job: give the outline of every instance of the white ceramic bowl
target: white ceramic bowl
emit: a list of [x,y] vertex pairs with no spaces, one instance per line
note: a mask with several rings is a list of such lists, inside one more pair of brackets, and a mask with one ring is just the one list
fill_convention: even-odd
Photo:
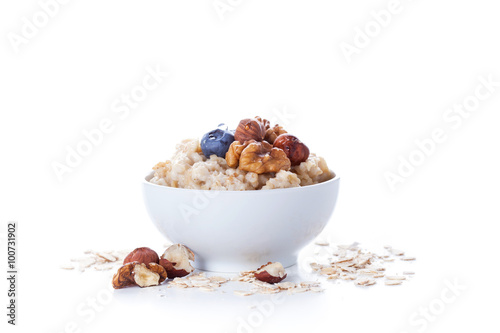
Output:
[[249,191],[211,191],[174,188],[149,183],[154,173],[150,173],[143,182],[143,192],[146,207],[150,217],[160,232],[172,242],[186,245],[195,252],[196,259],[193,265],[199,269],[218,272],[235,272],[254,269],[269,261],[279,261],[286,267],[295,264],[300,250],[320,234],[328,222],[333,212],[337,199],[339,187],[339,176],[319,184],[295,188]]

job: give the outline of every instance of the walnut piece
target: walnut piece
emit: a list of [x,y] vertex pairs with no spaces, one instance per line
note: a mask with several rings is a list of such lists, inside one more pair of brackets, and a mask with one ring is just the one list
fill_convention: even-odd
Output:
[[288,171],[291,167],[291,163],[284,151],[278,148],[274,148],[272,145],[265,141],[261,142],[252,142],[247,145],[247,147],[242,150],[239,161],[239,168],[242,170],[259,174],[271,172],[279,172],[280,170],[284,170]]
[[275,140],[279,135],[287,133],[287,132],[283,127],[278,124],[275,124],[272,128],[269,120],[256,116],[255,119],[260,122],[265,131],[265,133],[264,140],[270,143],[271,144],[273,144]]
[[233,168],[237,168],[239,164],[240,157],[242,152],[248,145],[248,144],[256,142],[255,140],[251,140],[244,143],[242,143],[238,141],[233,141],[233,142],[230,146],[228,151],[226,154],[225,158],[227,163],[229,167]]
[[269,120],[261,118],[262,117],[256,116],[255,119],[259,121],[262,125],[262,126],[266,131],[270,128],[270,124]]
[[277,124],[272,128],[270,128],[266,129],[266,131],[264,140],[265,140],[271,144],[274,144],[275,141],[278,136],[282,134],[286,134],[287,132],[283,127]]

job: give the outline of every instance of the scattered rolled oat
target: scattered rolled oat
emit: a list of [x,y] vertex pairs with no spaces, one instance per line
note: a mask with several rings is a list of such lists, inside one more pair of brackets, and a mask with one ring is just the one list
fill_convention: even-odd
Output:
[[223,277],[217,276],[212,276],[208,278],[211,280],[209,281],[213,282],[224,283],[229,281],[229,279]]
[[364,278],[359,280],[358,280],[354,282],[356,284],[354,285],[363,286],[368,286],[376,284],[376,281],[373,279],[368,278]]
[[112,253],[100,252],[93,252],[91,253],[98,257],[103,259],[106,262],[114,262],[118,260],[118,257],[114,256]]
[[104,271],[113,269],[113,268],[117,266],[113,263],[106,263],[102,264],[98,264],[93,266],[95,270],[100,271]]
[[60,265],[61,270],[62,269],[69,270],[73,270],[75,268],[74,265],[70,264],[62,264],[64,265]]
[[[416,260],[412,257],[404,257],[404,251],[394,249],[389,245],[383,246],[389,254],[380,255],[361,249],[358,245],[356,242],[350,245],[339,245],[336,250],[332,249],[333,256],[329,259],[329,264],[321,264],[317,262],[310,263],[311,268],[316,274],[325,275],[327,280],[337,280],[354,281],[354,284],[360,286],[370,286],[376,283],[374,279],[379,278],[386,277],[386,268],[384,266],[398,258],[404,261]],[[396,281],[397,283],[393,284],[390,282],[385,284],[391,285],[401,284],[403,280],[407,279],[403,276],[395,275],[387,276],[388,281]]]
[[386,280],[385,283],[385,285],[392,286],[397,285],[401,285],[402,283],[402,281],[400,280]]
[[254,294],[256,292],[252,291],[248,291],[236,290],[234,292],[235,295],[242,296],[249,296]]
[[296,286],[295,283],[289,282],[281,282],[276,284],[281,290],[285,290],[293,288]]
[[406,277],[402,276],[397,276],[398,275],[394,276],[386,276],[386,279],[389,280],[406,280]]
[[78,269],[83,272],[84,271],[88,268],[92,266],[97,262],[95,258],[94,258],[88,257],[90,258],[83,258],[71,259],[71,261],[79,263],[78,264]]
[[310,288],[298,287],[294,288],[288,289],[287,293],[290,294],[300,293],[308,291],[310,291]]
[[[252,294],[258,293],[263,294],[270,294],[279,293],[285,291],[289,294],[292,294],[304,292],[319,292],[324,290],[319,287],[321,282],[313,281],[306,281],[295,283],[287,281],[278,283],[272,284],[258,280],[254,277],[255,271],[244,271],[240,272],[239,276],[233,278],[232,281],[245,282],[249,283],[255,288],[252,290]],[[243,294],[234,292],[237,294],[243,296],[248,296],[247,294]]]
[[[88,250],[84,251],[85,257],[75,258],[69,260],[74,263],[78,266],[78,270],[83,272],[92,267],[96,270],[101,271],[109,270],[114,268],[118,265],[121,265],[125,257],[129,252],[125,250],[123,251],[99,251]],[[70,264],[66,264],[59,267],[62,269],[70,270],[75,268],[75,266]]]
[[337,272],[336,271],[333,267],[326,267],[321,269],[320,274],[325,275],[331,275]]
[[279,293],[281,290],[278,288],[261,288],[257,290],[260,294],[272,294]]
[[[404,256],[404,251],[394,249],[390,246],[384,246],[389,254],[380,255],[360,249],[357,242],[349,245],[340,245],[334,248],[327,241],[317,241],[316,245],[320,246],[329,254],[329,264],[313,262],[309,265],[315,273],[325,276],[327,280],[339,280],[351,281],[358,286],[370,286],[376,284],[376,279],[386,277],[385,284],[389,286],[400,285],[407,277],[400,275],[386,275],[384,264],[392,262],[397,258],[403,261],[413,261],[417,258]],[[322,292],[321,283],[317,281],[305,281],[296,283],[287,281],[274,284],[271,284],[257,280],[254,275],[256,271],[249,270],[242,272],[231,279],[219,276],[207,276],[202,272],[193,274],[180,278],[176,278],[168,282],[168,287],[185,288],[197,288],[206,292],[213,292],[223,284],[232,281],[248,283],[252,286],[253,290],[235,290],[234,295],[247,296],[258,294],[271,294],[285,292],[292,294],[307,292]],[[129,252],[128,250],[120,251],[97,251],[87,250],[84,257],[70,259],[74,264],[61,265],[60,269],[71,270],[77,269],[83,271],[93,267],[96,271],[107,271],[121,264]],[[404,271],[402,275],[415,275],[413,271]]]
[[388,250],[393,254],[397,256],[401,256],[404,255],[404,251],[393,249]]
[[213,291],[217,288],[221,287],[221,285],[229,281],[229,279],[219,276],[215,276],[207,277],[205,273],[201,272],[200,273],[196,273],[183,277],[177,277],[168,283],[168,287],[187,288],[198,288],[204,291]]

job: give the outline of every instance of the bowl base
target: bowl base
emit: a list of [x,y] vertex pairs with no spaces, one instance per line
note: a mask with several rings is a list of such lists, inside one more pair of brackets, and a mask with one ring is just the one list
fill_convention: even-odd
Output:
[[[219,273],[238,273],[242,271],[255,270],[261,266],[267,263],[267,262],[258,263],[254,262],[228,262],[212,260],[202,260],[197,258],[193,265],[194,268],[203,271]],[[297,256],[288,256],[284,258],[278,258],[273,262],[279,262],[286,268],[293,266],[297,264]]]

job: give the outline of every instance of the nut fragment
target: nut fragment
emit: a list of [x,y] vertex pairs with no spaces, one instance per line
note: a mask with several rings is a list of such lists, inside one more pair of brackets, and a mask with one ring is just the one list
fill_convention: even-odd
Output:
[[160,260],[160,265],[164,267],[166,271],[169,278],[182,277],[187,275],[191,273],[194,269],[190,263],[190,261],[194,261],[194,253],[189,249],[185,246],[180,244],[174,244],[167,248],[163,254]]
[[262,266],[256,271],[254,275],[256,279],[265,282],[272,284],[280,282],[285,279],[287,275],[285,270],[281,263],[277,262],[271,263],[273,262],[269,262]]
[[124,265],[119,268],[117,273],[113,276],[112,282],[113,288],[118,289],[124,288],[135,284],[135,282],[133,278],[133,271],[136,264],[139,264],[136,262],[131,262]]
[[286,134],[287,132],[283,127],[277,124],[274,127],[270,128],[267,129],[265,135],[264,140],[265,140],[271,144],[274,144],[276,138],[282,134]]
[[148,264],[151,263],[159,263],[159,258],[157,253],[153,250],[147,247],[140,247],[142,248],[137,248],[127,255],[124,260],[123,263],[124,264],[131,262],[136,262]]
[[244,143],[242,143],[238,141],[233,141],[228,150],[228,151],[225,156],[226,161],[229,167],[233,168],[237,168],[239,164],[240,157],[243,150],[251,143],[256,142],[255,140],[251,140]]
[[167,273],[163,267],[158,264],[154,263],[147,263],[149,264],[139,263],[141,264],[136,264],[133,271],[134,275],[134,280],[137,285],[141,287],[146,287],[159,285],[162,282],[167,278]]
[[112,284],[114,289],[119,289],[135,285],[142,287],[146,287],[158,285],[167,278],[167,273],[163,267],[155,263],[150,263],[146,264],[137,262],[130,262],[120,267],[117,272],[113,277]]
[[293,166],[298,165],[303,162],[306,161],[309,156],[309,150],[307,146],[303,143],[296,137],[290,134],[280,134],[274,142],[274,146],[283,150]]
[[265,134],[265,127],[259,119],[243,119],[239,123],[234,135],[235,140],[243,143],[250,140],[263,141]]
[[272,145],[264,141],[262,142],[251,142],[241,153],[239,164],[239,168],[242,170],[259,174],[271,172],[278,172],[281,170],[289,171],[291,164],[284,151],[280,149],[272,147]]
[[258,116],[256,116],[255,119],[260,122],[265,131],[269,129],[270,127],[270,121],[266,119],[262,118]]
[[260,122],[265,132],[264,139],[266,141],[270,143],[271,144],[273,144],[275,140],[279,135],[287,133],[287,131],[281,126],[277,124],[276,124],[272,127],[271,128],[269,120],[265,119],[262,118],[257,116],[255,119]]

